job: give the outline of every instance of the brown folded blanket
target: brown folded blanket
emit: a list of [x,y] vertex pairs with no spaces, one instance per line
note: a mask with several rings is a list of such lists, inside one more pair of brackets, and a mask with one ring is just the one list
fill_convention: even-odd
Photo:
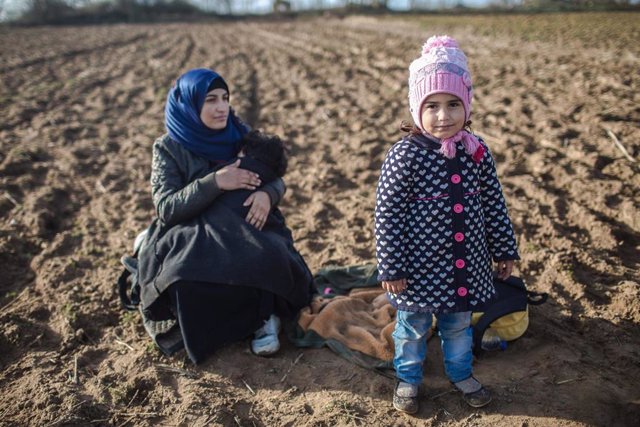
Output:
[[348,295],[326,298],[319,296],[315,298],[310,305],[301,311],[298,324],[305,332],[312,330],[325,339],[335,339],[349,348],[384,361],[392,361],[394,352],[393,340],[391,336],[395,326],[395,319],[396,309],[391,306],[384,291],[379,287],[373,288],[354,288]]

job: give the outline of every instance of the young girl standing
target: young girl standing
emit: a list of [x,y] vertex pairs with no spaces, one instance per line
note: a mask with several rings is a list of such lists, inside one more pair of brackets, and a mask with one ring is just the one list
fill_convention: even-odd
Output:
[[393,335],[395,347],[394,367],[398,381],[394,390],[393,404],[396,410],[414,414],[418,409],[418,389],[423,377],[422,365],[426,355],[426,336],[435,315],[440,336],[446,374],[470,406],[480,407],[490,403],[491,395],[472,375],[472,331],[470,327],[471,311],[481,311],[494,298],[491,258],[497,263],[498,277],[505,278],[511,274],[514,260],[519,259],[516,242],[492,156],[484,142],[467,130],[471,111],[472,83],[465,56],[454,39],[447,36],[433,36],[424,44],[421,56],[410,64],[409,89],[410,110],[415,124],[412,128],[403,127],[410,133],[390,148],[382,167],[376,197],[375,220],[376,248],[380,282],[397,310],[397,322]]

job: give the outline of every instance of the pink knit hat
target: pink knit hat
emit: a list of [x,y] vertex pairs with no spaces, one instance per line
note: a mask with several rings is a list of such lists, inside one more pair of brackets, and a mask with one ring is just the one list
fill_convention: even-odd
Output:
[[421,116],[421,107],[427,97],[437,93],[448,93],[456,96],[462,101],[466,114],[464,119],[468,120],[471,112],[472,86],[471,76],[468,70],[467,59],[456,41],[451,36],[431,36],[423,46],[421,56],[413,61],[409,68],[409,96],[410,110],[415,124],[424,131]]

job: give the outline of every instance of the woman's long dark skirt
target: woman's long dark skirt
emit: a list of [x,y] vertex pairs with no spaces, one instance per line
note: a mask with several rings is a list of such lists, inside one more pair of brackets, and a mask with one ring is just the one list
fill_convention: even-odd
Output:
[[272,293],[255,288],[235,285],[216,284],[201,282],[180,281],[170,286],[167,291],[170,301],[170,307],[178,323],[184,348],[189,358],[195,363],[201,363],[216,350],[226,344],[244,339],[252,335],[272,313],[282,318],[292,318],[296,313],[285,300]]

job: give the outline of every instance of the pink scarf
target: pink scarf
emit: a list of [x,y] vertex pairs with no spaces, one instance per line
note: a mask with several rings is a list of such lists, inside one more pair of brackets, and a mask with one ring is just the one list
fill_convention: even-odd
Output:
[[461,141],[467,153],[472,156],[473,160],[478,164],[483,157],[486,150],[475,136],[465,130],[461,130],[454,135],[441,141],[441,146],[439,152],[448,158],[454,158],[456,154],[456,143]]

